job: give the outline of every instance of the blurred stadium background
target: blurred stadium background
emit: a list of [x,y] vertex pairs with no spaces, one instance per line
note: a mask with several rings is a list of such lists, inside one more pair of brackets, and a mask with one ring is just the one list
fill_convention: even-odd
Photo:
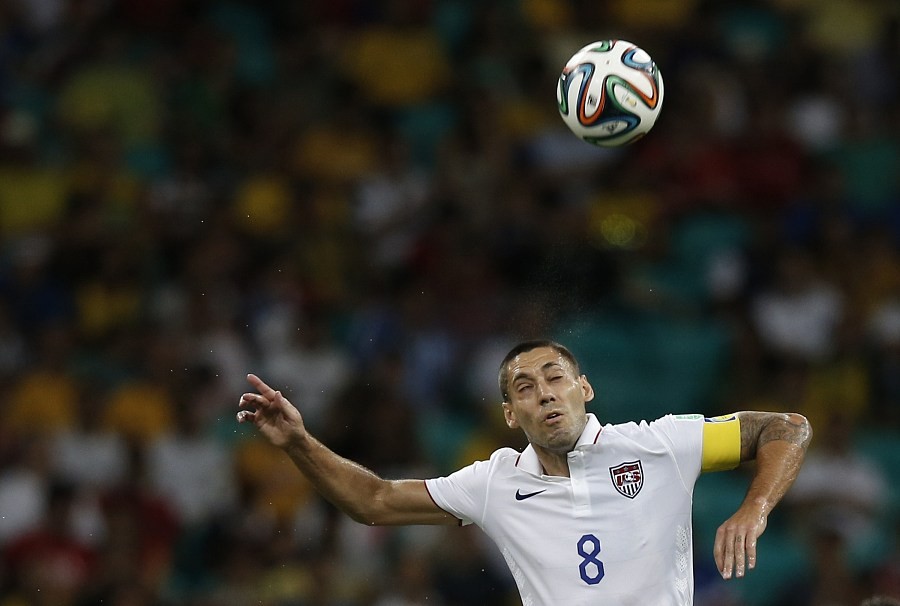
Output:
[[[694,522],[698,606],[852,606],[875,592],[900,597],[900,8],[896,0],[300,0],[2,0],[0,15],[0,408],[0,606],[507,605],[519,603],[508,573],[491,545],[472,529],[365,528],[337,514],[312,493],[287,461],[233,422],[246,371],[254,371],[285,391],[326,444],[389,477],[437,475],[522,439],[503,428],[495,380],[499,359],[518,338],[547,334],[573,347],[599,394],[592,410],[607,421],[649,418],[669,412],[719,414],[739,409],[798,410],[812,419],[817,435],[803,474],[761,541],[759,568],[743,581],[718,581],[711,559],[712,533],[740,501],[748,470],[700,477]],[[557,114],[554,96],[558,71],[575,49],[606,36],[636,41],[659,63],[667,86],[663,113],[649,137],[624,150],[593,149],[570,135]]]

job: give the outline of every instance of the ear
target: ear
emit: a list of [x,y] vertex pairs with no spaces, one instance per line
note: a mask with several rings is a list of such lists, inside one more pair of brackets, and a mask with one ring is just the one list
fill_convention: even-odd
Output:
[[507,402],[503,402],[502,406],[504,413],[505,420],[508,427],[512,429],[518,428],[518,423],[516,419],[515,413],[512,408],[511,404]]
[[594,391],[592,386],[585,375],[581,375],[579,379],[582,389],[584,396],[584,401],[588,402],[594,399]]

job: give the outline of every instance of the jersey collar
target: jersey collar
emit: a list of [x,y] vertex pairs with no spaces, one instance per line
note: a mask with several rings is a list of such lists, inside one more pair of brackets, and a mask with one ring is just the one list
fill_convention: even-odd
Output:
[[[534,449],[530,443],[522,452],[517,459],[516,463],[516,467],[531,474],[539,476],[543,475],[543,469]],[[587,413],[587,423],[580,437],[576,442],[575,449],[588,445],[596,443],[603,426],[593,413]]]

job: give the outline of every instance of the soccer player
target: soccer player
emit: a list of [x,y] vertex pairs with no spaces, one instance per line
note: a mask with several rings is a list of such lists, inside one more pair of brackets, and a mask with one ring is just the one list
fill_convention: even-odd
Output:
[[733,468],[741,462],[756,459],[756,468],[743,503],[717,530],[713,550],[717,566],[723,578],[741,577],[756,564],[757,540],[766,528],[767,517],[797,476],[813,431],[802,415],[747,411],[710,419],[697,415],[668,415],[649,423],[603,424],[584,408],[595,393],[570,350],[553,341],[531,341],[514,346],[500,366],[499,382],[506,425],[523,430],[530,444],[521,452],[506,447],[443,478],[388,480],[328,449],[306,431],[300,412],[280,393],[252,374],[247,377],[257,392],[241,396],[238,422],[251,422],[273,444],[283,449],[323,496],[358,522],[374,525],[475,523],[497,543],[515,579],[524,605],[594,604],[683,606],[693,604],[691,509],[693,485],[701,472]]

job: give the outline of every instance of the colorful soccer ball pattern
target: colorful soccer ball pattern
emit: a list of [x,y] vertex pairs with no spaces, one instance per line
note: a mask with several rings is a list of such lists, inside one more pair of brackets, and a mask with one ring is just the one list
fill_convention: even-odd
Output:
[[603,40],[587,45],[572,56],[563,69],[558,81],[557,98],[560,115],[571,130],[582,139],[597,146],[618,146],[630,143],[646,134],[656,122],[662,106],[664,91],[663,80],[659,69],[648,54],[636,45],[623,40]]

